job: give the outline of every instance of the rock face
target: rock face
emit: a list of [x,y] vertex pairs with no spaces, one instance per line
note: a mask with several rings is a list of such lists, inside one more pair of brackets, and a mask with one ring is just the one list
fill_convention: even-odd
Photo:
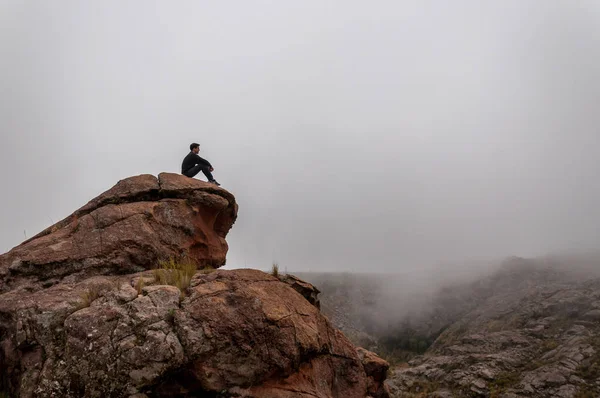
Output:
[[279,278],[281,281],[286,283],[308,300],[308,301],[319,309],[320,309],[320,301],[318,296],[320,291],[312,285],[308,283],[293,275],[281,275]]
[[317,289],[297,278],[289,276],[279,278],[254,270],[206,270],[195,273],[187,290],[160,284],[155,272],[125,273],[152,267],[156,259],[186,251],[201,264],[223,265],[227,248],[224,238],[236,217],[237,209],[233,196],[224,190],[176,175],[162,174],[158,177],[142,176],[125,180],[66,219],[1,257],[2,287],[0,294],[0,395],[24,397],[311,397],[388,397],[384,382],[388,364],[374,354],[356,347],[318,311]]
[[30,288],[47,287],[59,282],[67,276],[70,280],[78,280],[95,275],[123,274],[141,271],[155,265],[160,258],[189,256],[201,266],[219,267],[224,265],[228,248],[225,238],[237,217],[237,205],[234,197],[228,192],[211,184],[176,174],[164,173],[157,178],[151,175],[142,175],[122,180],[111,189],[97,197],[65,219],[52,226],[0,257],[0,292],[22,286]]

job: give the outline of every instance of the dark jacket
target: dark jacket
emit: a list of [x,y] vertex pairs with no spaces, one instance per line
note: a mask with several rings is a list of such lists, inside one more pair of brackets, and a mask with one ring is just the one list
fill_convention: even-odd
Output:
[[212,168],[212,166],[209,161],[200,157],[200,156],[192,152],[190,152],[184,159],[182,163],[182,174],[194,167],[194,166],[198,164],[210,167]]

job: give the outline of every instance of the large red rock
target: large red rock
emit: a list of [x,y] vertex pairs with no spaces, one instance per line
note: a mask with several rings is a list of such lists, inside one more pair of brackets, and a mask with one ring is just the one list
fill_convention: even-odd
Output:
[[227,191],[208,183],[175,174],[163,173],[157,178],[151,175],[142,175],[121,180],[111,189],[97,197],[65,219],[57,223],[0,257],[0,292],[18,286],[35,287],[39,285],[50,286],[68,276],[73,281],[96,275],[123,274],[141,271],[155,266],[159,260],[170,257],[189,256],[201,266],[219,267],[224,265],[228,248],[225,238],[237,217],[237,206],[234,196]]
[[195,274],[188,288],[160,284],[155,272],[145,270],[154,267],[158,259],[185,254],[192,256],[199,264],[218,266],[224,264],[227,245],[224,239],[236,218],[237,206],[234,197],[226,191],[196,180],[172,174],[162,174],[158,177],[140,176],[124,180],[64,220],[0,257],[0,392],[17,397],[128,397],[133,398],[206,396],[210,397],[337,398],[388,397],[383,381],[388,364],[372,353],[357,348],[320,313],[317,288],[293,276],[276,277],[256,270],[204,270]]

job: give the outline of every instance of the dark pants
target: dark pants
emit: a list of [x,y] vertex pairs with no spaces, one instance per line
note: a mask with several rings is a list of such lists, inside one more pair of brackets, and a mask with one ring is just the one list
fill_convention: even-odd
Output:
[[209,166],[199,164],[182,173],[184,175],[191,178],[192,177],[196,176],[201,170],[206,177],[207,177],[208,181],[213,181],[214,179]]

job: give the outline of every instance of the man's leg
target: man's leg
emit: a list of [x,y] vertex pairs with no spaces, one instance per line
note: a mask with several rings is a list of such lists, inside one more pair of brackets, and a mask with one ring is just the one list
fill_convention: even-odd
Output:
[[208,180],[210,182],[214,181],[214,178],[211,172],[209,167],[207,166],[203,166],[201,169],[201,170]]
[[192,178],[197,175],[201,170],[203,173],[207,178],[209,182],[210,182],[214,181],[214,177],[213,177],[209,167],[207,166],[198,164],[183,174],[191,178]]
[[182,173],[184,175],[188,177],[192,178],[197,175],[200,171],[201,167],[200,165],[197,165]]

